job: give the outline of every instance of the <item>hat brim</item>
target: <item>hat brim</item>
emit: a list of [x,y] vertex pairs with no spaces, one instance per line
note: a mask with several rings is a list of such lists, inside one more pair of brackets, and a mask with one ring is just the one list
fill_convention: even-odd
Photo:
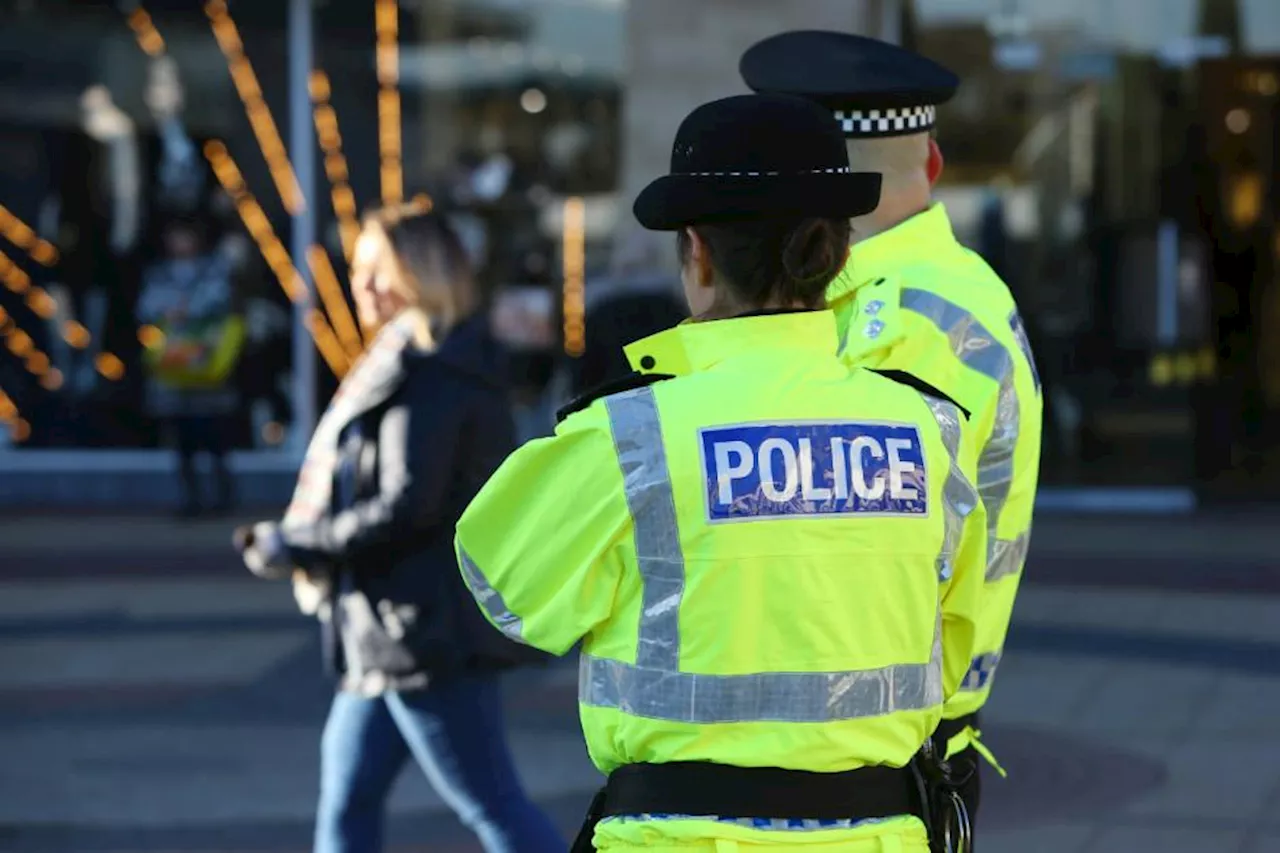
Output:
[[737,175],[667,175],[654,180],[640,192],[633,205],[633,214],[642,227],[655,231],[673,231],[693,224],[752,219],[768,216],[841,219],[865,215],[878,207],[882,176],[878,173],[815,173],[798,175],[755,176]]

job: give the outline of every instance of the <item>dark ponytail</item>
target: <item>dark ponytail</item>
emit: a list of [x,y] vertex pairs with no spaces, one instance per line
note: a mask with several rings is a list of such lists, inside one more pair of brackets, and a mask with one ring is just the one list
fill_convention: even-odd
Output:
[[783,249],[781,260],[786,279],[784,289],[790,291],[788,301],[800,301],[808,305],[821,300],[827,287],[840,271],[846,257],[850,236],[849,220],[810,219],[801,223],[792,230]]
[[[812,309],[823,307],[826,288],[843,267],[851,232],[848,219],[768,219],[693,226],[709,251],[711,264],[729,291],[728,296],[738,307],[749,310],[771,304],[789,305],[796,303]],[[684,230],[678,232],[678,246],[682,264],[687,258],[689,239]]]

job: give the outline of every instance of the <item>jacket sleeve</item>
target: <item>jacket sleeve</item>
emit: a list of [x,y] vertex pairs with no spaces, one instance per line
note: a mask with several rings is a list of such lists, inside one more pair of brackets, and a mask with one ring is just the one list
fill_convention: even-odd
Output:
[[440,522],[466,423],[466,405],[432,405],[434,370],[411,378],[384,411],[378,425],[378,493],[336,513],[328,513],[312,524],[282,528],[282,535],[294,563],[302,569],[320,568],[339,562],[357,566],[389,562],[374,555],[389,554],[420,540],[416,533]]
[[962,422],[958,452],[946,487],[948,512],[964,516],[959,528],[958,542],[952,553],[951,576],[944,583],[941,602],[942,610],[943,676],[944,697],[949,698],[958,691],[969,669],[976,645],[976,624],[979,617],[984,586],[987,557],[987,513],[975,486],[977,470],[976,430]]
[[597,403],[560,423],[554,436],[529,442],[511,455],[466,509],[457,526],[456,551],[464,580],[490,622],[510,638],[560,656],[611,615],[624,564],[620,553],[631,525],[619,467],[603,404]]

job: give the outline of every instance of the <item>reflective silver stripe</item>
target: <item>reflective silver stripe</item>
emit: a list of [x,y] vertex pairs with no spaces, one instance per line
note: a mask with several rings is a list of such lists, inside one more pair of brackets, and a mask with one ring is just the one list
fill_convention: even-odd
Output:
[[1027,362],[1037,394],[1041,392],[1041,383],[1034,355],[1026,332],[1026,328],[1016,308],[1010,314],[1008,320],[1011,330]]
[[1025,563],[1029,549],[1030,537],[1029,532],[1020,535],[1013,540],[997,539],[989,543],[990,558],[987,567],[985,579],[989,584],[1018,573]]
[[954,354],[967,366],[999,383],[995,415],[991,434],[978,459],[977,486],[987,512],[988,530],[986,581],[990,583],[1020,571],[1023,560],[1014,561],[1013,556],[1020,551],[1024,558],[1029,532],[1014,540],[998,539],[999,521],[1009,494],[1014,473],[1014,455],[1019,433],[1019,402],[1015,384],[1014,362],[1010,353],[979,321],[963,308],[929,291],[905,287],[902,292],[902,307],[926,318],[947,336]]
[[735,675],[714,675],[645,668],[582,653],[579,668],[579,700],[583,705],[616,709],[634,716],[693,724],[764,722],[816,723],[879,716],[901,711],[926,709],[942,704],[942,651],[939,613],[930,661],[924,664],[900,664],[872,670],[810,673],[776,672]]
[[1014,475],[1014,457],[1019,431],[1019,402],[1014,381],[1013,362],[1010,358],[1005,374],[1001,377],[992,431],[979,457],[977,478],[979,490],[988,513],[988,555],[986,582],[993,582],[1021,569],[1021,562],[1014,564],[1008,559],[1015,543],[1009,540],[1000,540],[997,535],[999,520],[1008,497]]
[[643,589],[636,662],[638,667],[674,672],[679,670],[679,610],[684,588],[685,573],[670,474],[666,459],[657,405],[651,388],[644,387],[607,398],[605,402],[618,461],[623,475],[625,495],[633,523],[638,565]]
[[524,644],[522,619],[508,609],[499,592],[490,585],[474,562],[464,550],[458,548],[459,561],[464,581],[473,595],[499,629],[508,637]]
[[[1009,367],[1001,382],[992,434],[979,459],[978,481],[984,502],[988,509],[990,533],[988,545],[989,556],[985,581],[991,583],[1019,573],[1025,563],[1030,541],[1030,530],[1024,531],[1014,539],[999,539],[996,535],[998,520],[1008,496],[1014,475],[1014,455],[1020,431],[1020,403],[1016,390],[1013,363],[1011,358]],[[1039,382],[1030,348],[1021,331],[1021,322],[1016,310],[1009,315],[1009,321],[1037,384]]]
[[[939,581],[947,581],[954,571],[952,564],[962,538],[965,520],[978,505],[978,492],[959,468],[958,457],[962,433],[960,411],[956,405],[929,395],[922,395],[929,407],[940,432],[949,457],[949,470],[943,487],[944,509],[944,538],[937,562]],[[942,644],[941,603],[939,603],[935,633],[933,657],[938,663],[937,679],[941,695],[943,653]]]
[[958,455],[961,436],[961,413],[955,405],[932,396],[922,395],[929,407],[938,426],[949,456],[949,470],[943,487],[944,509],[944,542],[938,558],[937,566],[940,580],[944,581],[950,578],[952,571],[952,563],[963,533],[964,521],[977,505],[978,493],[959,468]]
[[579,674],[579,699],[582,705],[615,709],[635,716],[696,724],[756,721],[819,722],[885,715],[898,711],[927,709],[942,704],[942,658],[941,611],[937,611],[930,659],[927,663],[895,665],[871,670],[821,673],[777,672],[725,675],[680,672],[679,610],[684,588],[684,569],[671,482],[662,440],[660,420],[652,388],[640,388],[605,399],[633,526],[643,591],[636,664],[581,654]]
[[999,382],[1011,371],[1012,365],[1009,353],[987,329],[965,309],[932,292],[915,288],[904,288],[901,292],[901,306],[926,318],[948,337],[954,354],[967,366]]

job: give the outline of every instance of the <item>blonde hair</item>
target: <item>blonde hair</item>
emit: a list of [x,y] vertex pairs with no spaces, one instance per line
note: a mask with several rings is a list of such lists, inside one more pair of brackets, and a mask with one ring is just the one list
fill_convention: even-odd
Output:
[[439,344],[456,324],[472,314],[479,306],[479,299],[468,256],[458,235],[441,215],[433,212],[431,201],[423,195],[406,203],[375,208],[364,216],[364,227],[376,227],[386,238],[399,273],[395,280],[398,288],[411,307],[405,310],[415,312],[418,327],[415,331],[415,342],[424,349]]

